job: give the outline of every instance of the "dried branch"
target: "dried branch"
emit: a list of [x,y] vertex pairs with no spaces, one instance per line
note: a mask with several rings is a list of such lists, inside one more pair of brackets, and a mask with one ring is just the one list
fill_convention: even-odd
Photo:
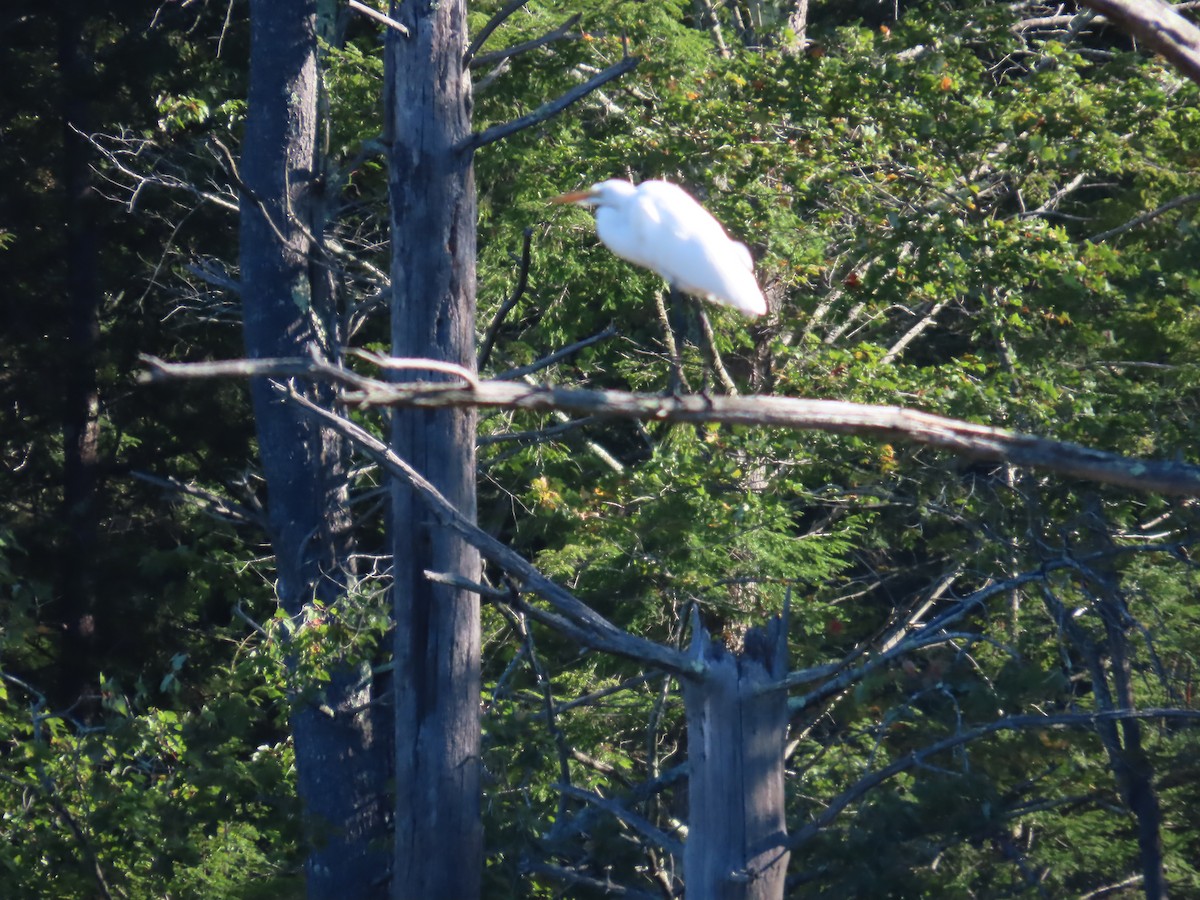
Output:
[[679,652],[623,631],[542,574],[523,557],[469,521],[427,480],[381,441],[354,423],[316,405],[295,391],[280,386],[279,390],[288,400],[352,441],[391,474],[412,486],[423,498],[431,513],[445,526],[456,532],[486,559],[509,573],[521,583],[521,589],[536,594],[549,602],[560,615],[556,617],[529,605],[520,604],[519,608],[537,620],[548,622],[588,646],[647,664],[682,677],[695,677],[698,668]]
[[410,31],[406,26],[383,13],[368,6],[356,0],[348,0],[348,6],[352,9],[365,15],[397,31],[406,37],[410,37]]
[[1086,177],[1086,173],[1079,173],[1068,183],[1060,188],[1040,206],[1033,210],[1021,213],[1019,218],[1031,218],[1045,215],[1056,210],[1063,200],[1082,186]]
[[1103,722],[1137,719],[1155,719],[1200,722],[1200,710],[1155,708],[1146,710],[1121,709],[1090,713],[1068,713],[1053,715],[1017,715],[1005,717],[981,726],[960,731],[925,747],[911,752],[885,767],[864,776],[824,807],[822,811],[795,833],[788,841],[788,849],[796,850],[821,832],[851,804],[893,776],[925,763],[929,758],[995,733],[1034,728],[1044,729],[1093,728]]
[[547,120],[606,83],[617,78],[636,67],[640,61],[638,57],[626,56],[618,62],[602,71],[586,82],[568,91],[558,98],[544,104],[530,114],[508,122],[495,125],[469,136],[459,148],[465,152],[472,152],[484,146],[510,136],[522,130]]
[[662,329],[664,343],[671,370],[670,375],[669,389],[672,394],[679,394],[681,390],[691,391],[691,387],[682,370],[683,334],[679,334],[677,339],[677,329],[672,323],[676,305],[684,302],[684,298],[671,293],[672,310],[668,310],[668,291],[658,291],[655,296],[657,312]]
[[626,824],[641,836],[679,859],[683,859],[683,844],[665,833],[639,814],[633,812],[614,800],[606,798],[595,792],[583,789],[567,784],[556,784],[554,788],[566,795],[583,801],[607,812]]
[[472,389],[478,388],[479,382],[474,372],[458,364],[446,361],[424,358],[401,358],[384,356],[373,352],[351,347],[347,352],[385,370],[396,371],[433,371],[456,376]]
[[1087,239],[1092,243],[1098,243],[1110,239],[1149,222],[1172,210],[1188,204],[1200,202],[1200,192],[1174,198],[1153,209],[1142,213],[1125,223],[1095,235]]
[[351,389],[341,399],[362,406],[393,406],[426,408],[471,406],[560,412],[584,415],[686,423],[712,422],[753,427],[772,427],[859,435],[887,441],[901,440],[946,450],[966,458],[1000,462],[1138,490],[1185,496],[1200,496],[1200,466],[1177,461],[1147,460],[900,407],[770,396],[735,397],[669,396],[524,385],[494,380],[479,381],[475,387],[451,383],[384,383],[322,361],[300,359],[244,360],[183,364],[166,363],[151,357],[141,357],[152,369],[141,377],[145,381],[183,378],[301,376],[331,381]]
[[581,19],[581,14],[575,14],[556,28],[540,36],[504,49],[482,54],[470,61],[472,66],[482,66],[505,61],[521,54],[557,41],[566,39]]
[[1144,879],[1144,875],[1138,874],[1124,879],[1114,884],[1105,885],[1096,889],[1080,895],[1079,900],[1098,900],[1098,898],[1114,895],[1121,893],[1126,889],[1142,883]]
[[475,55],[495,30],[512,15],[526,4],[527,0],[509,0],[511,1],[494,14],[471,42],[464,56],[463,66],[470,64]]
[[1200,30],[1162,0],[1080,0],[1081,4],[1107,17],[1118,24],[1126,31],[1160,54],[1186,77],[1200,85]]
[[523,296],[526,290],[531,259],[531,244],[533,229],[527,226],[523,233],[523,247],[519,266],[517,286],[501,305],[486,332],[477,355],[476,371],[482,371],[489,360],[493,346],[500,328],[508,314]]
[[879,361],[880,365],[887,365],[903,353],[907,346],[918,337],[924,331],[933,324],[940,312],[950,303],[952,298],[948,297],[937,303],[890,348]]

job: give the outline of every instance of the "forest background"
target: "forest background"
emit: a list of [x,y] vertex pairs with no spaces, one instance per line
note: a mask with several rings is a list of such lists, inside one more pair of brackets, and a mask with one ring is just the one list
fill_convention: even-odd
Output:
[[[671,178],[694,192],[753,252],[772,313],[759,323],[713,309],[684,352],[688,380],[699,389],[704,357],[721,359],[711,391],[903,406],[1142,458],[1198,464],[1200,242],[1195,220],[1200,143],[1196,85],[1096,13],[1067,4],[670,2],[471,3],[475,134],[521,117],[632,57],[621,76],[473,153],[478,208],[476,336],[481,375],[615,391],[661,392],[667,376],[660,283],[600,248],[586,214],[548,207],[547,198],[607,177]],[[188,361],[242,357],[246,122],[253,4],[64,1],[10,4],[1,12],[0,388],[4,459],[0,472],[0,894],[16,897],[286,897],[323,894],[316,858],[347,843],[346,827],[305,815],[295,730],[352,671],[371,681],[371,712],[390,708],[392,536],[387,474],[371,456],[349,458],[340,484],[355,563],[333,592],[285,609],[253,407],[241,380],[140,382],[144,355]],[[627,633],[686,649],[699,622],[735,654],[749,631],[785,610],[790,695],[784,759],[789,892],[800,896],[1200,897],[1200,756],[1192,724],[1197,644],[1196,501],[853,434],[495,409],[478,414],[478,524]],[[689,742],[678,673],[595,650],[540,622],[515,581],[490,562],[481,620],[481,836],[477,879],[483,896],[682,896]],[[339,345],[389,353],[392,258],[384,119],[384,25],[347,8],[311,2],[320,35],[323,264]],[[393,894],[385,812],[357,840],[364,896]],[[395,783],[386,769],[363,789],[384,807]],[[385,435],[384,415],[354,410],[357,424]],[[921,631],[951,613],[954,629]]]

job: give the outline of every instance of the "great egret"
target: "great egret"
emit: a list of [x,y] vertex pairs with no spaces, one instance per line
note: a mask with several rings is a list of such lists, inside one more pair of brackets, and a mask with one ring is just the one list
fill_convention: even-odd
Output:
[[637,185],[614,178],[595,184],[586,190],[562,194],[549,202],[594,207],[598,237],[615,255],[659,274],[674,289],[732,307],[751,317],[766,314],[766,301],[755,279],[752,256],[745,245],[731,239],[717,220],[681,187],[662,180],[649,180]]

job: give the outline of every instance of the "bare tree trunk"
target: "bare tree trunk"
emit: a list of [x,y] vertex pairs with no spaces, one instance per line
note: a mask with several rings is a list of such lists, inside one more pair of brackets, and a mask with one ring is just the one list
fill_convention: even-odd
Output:
[[784,781],[784,751],[787,723],[787,699],[785,691],[760,692],[762,688],[786,673],[786,627],[778,617],[765,627],[747,632],[743,651],[735,656],[699,628],[692,644],[705,665],[704,675],[683,683],[688,733],[689,800],[688,832],[684,864],[686,896],[698,900],[779,900],[783,897],[789,856],[786,831]]
[[[306,356],[314,349],[331,356],[337,348],[330,279],[318,245],[324,224],[321,219],[316,0],[251,0],[252,41],[248,113],[240,172],[245,186],[241,202],[240,260],[246,346],[249,357]],[[370,670],[364,665],[334,672],[319,701],[304,700],[293,710],[292,721],[299,785],[313,846],[307,865],[309,898],[380,897],[386,890],[387,863],[386,844],[388,731],[372,721]],[[333,603],[343,595],[350,576],[345,440],[279,400],[266,379],[254,379],[252,389],[262,465],[267,480],[270,533],[276,561],[279,600],[293,617],[315,599]],[[302,387],[314,402],[331,407],[333,393],[325,386]]]
[[[476,551],[450,530],[437,526],[420,498],[407,484],[393,483],[393,600],[395,620],[396,808],[392,897],[469,899],[479,895],[481,877],[479,608],[477,594],[427,580],[426,569],[479,580],[480,565]],[[463,63],[467,40],[465,0],[407,0],[392,4],[392,14],[410,33],[388,32],[387,133],[391,143],[390,186],[392,221],[392,344],[395,355],[438,358],[474,369],[476,205],[470,152],[459,148],[470,133],[471,84]],[[426,477],[472,522],[475,516],[475,414],[473,409],[409,410],[393,412],[391,447]],[[436,373],[418,372],[411,376],[436,381]]]

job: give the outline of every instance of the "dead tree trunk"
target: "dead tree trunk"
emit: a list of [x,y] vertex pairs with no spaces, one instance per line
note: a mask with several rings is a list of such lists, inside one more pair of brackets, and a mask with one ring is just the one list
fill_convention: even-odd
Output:
[[[251,0],[252,45],[247,119],[241,165],[240,259],[245,341],[248,355],[256,358],[335,353],[337,341],[329,272],[318,244],[324,229],[321,210],[316,19],[317,0]],[[375,726],[369,670],[365,664],[334,672],[319,699],[299,702],[291,717],[298,773],[298,789],[314,844],[307,864],[308,898],[379,897],[386,888],[386,834],[387,731]],[[351,575],[345,439],[283,402],[265,378],[251,382],[262,466],[267,484],[270,535],[276,563],[278,597],[285,610],[294,617],[316,598],[331,604],[341,597]],[[326,385],[303,388],[312,401],[329,409],[334,395]]]
[[786,630],[783,619],[775,618],[764,628],[747,632],[743,651],[734,655],[700,628],[693,640],[694,653],[704,665],[704,674],[683,683],[688,733],[689,798],[688,834],[684,857],[686,896],[698,900],[780,900],[783,896],[789,856],[786,844],[784,777],[784,751],[787,723],[787,695],[783,690],[762,691],[786,672]]
[[[477,594],[428,580],[426,570],[479,580],[478,553],[453,531],[439,526],[418,494],[407,483],[393,483],[393,575],[396,772],[395,840],[392,891],[394,898],[477,898],[482,868],[482,831],[480,819],[480,714],[479,610]],[[388,31],[387,134],[390,144],[390,191],[392,222],[392,348],[397,357],[433,357],[474,369],[476,210],[471,154],[463,145],[470,133],[471,84],[463,59],[468,45],[465,0],[409,0],[392,4],[391,13],[409,32]],[[391,448],[420,472],[471,522],[475,515],[475,413],[473,409],[397,409],[392,418]],[[404,377],[437,381],[437,373],[409,372]]]

